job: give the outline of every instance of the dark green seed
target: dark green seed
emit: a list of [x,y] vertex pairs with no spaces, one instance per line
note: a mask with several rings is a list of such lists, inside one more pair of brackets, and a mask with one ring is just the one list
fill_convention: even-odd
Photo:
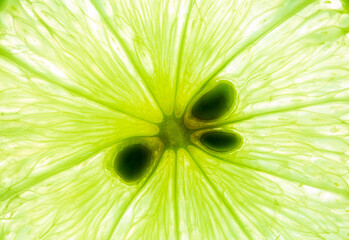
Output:
[[222,116],[229,111],[233,104],[235,91],[229,84],[223,83],[218,85],[214,88],[209,91],[199,98],[192,108],[192,115],[196,118],[202,120],[213,120],[218,118]]
[[222,152],[232,150],[240,145],[241,141],[241,137],[237,134],[224,132],[209,132],[202,135],[201,140],[202,144],[208,148],[212,150]]
[[122,179],[126,181],[135,181],[141,178],[146,172],[150,165],[152,155],[150,150],[145,146],[141,144],[134,144],[126,147],[122,150],[120,152],[117,156],[115,162],[115,170]]

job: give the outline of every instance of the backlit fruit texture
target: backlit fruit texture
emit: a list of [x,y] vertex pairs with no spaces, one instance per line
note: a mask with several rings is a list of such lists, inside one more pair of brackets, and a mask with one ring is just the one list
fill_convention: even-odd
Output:
[[0,239],[218,239],[265,239],[269,240],[308,239],[349,239],[349,17],[347,0],[219,0],[80,0],[0,0]]

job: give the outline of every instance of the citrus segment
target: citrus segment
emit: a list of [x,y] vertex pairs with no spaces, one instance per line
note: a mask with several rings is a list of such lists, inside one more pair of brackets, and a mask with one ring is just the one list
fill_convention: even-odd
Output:
[[151,239],[155,237],[163,239],[176,239],[176,236],[180,237],[176,231],[176,222],[174,200],[174,165],[175,156],[173,151],[167,150],[163,155],[156,169],[147,179],[144,183],[139,186],[137,192],[134,194],[130,194],[131,198],[127,202],[122,211],[114,212],[114,216],[112,220],[113,224],[113,228],[107,239]]
[[1,78],[0,93],[0,133],[1,167],[6,170],[1,173],[0,188],[0,199],[7,199],[36,184],[87,159],[102,149],[131,136],[141,136],[155,134],[159,129],[154,125],[105,108],[90,100],[73,95],[61,88],[28,74],[15,66],[0,59],[2,67],[0,71]]
[[349,69],[345,66],[349,66],[349,14],[340,10],[341,8],[336,5],[320,1],[305,8],[296,15],[292,17],[276,28],[257,43],[237,56],[221,73],[216,76],[217,79],[232,79],[234,85],[238,94],[237,107],[229,118],[233,121],[237,121],[272,112],[287,111],[298,108],[330,102],[343,101],[349,101]]
[[[241,220],[242,224],[251,235],[252,239],[315,239],[319,238],[330,239],[336,235],[346,239],[348,233],[347,229],[349,217],[345,212],[349,199],[345,196],[333,193],[303,185],[298,182],[286,180],[240,165],[232,160],[228,162],[208,154],[194,147],[190,147],[189,151],[197,162],[199,162],[203,172],[210,180],[217,190],[217,195],[223,198]],[[223,205],[223,201],[218,201],[218,205]],[[237,160],[244,157],[237,155]]]
[[245,142],[242,146],[241,150],[230,155],[220,156],[222,158],[242,165],[254,169],[268,173],[306,185],[316,188],[333,192],[349,197],[349,165],[348,158],[349,140],[348,136],[349,132],[348,116],[349,108],[348,102],[339,102],[335,103],[331,103],[299,109],[260,116],[231,125],[225,127],[239,129]]
[[216,2],[208,1],[196,1],[191,11],[185,38],[185,43],[180,61],[179,72],[179,82],[177,88],[176,115],[180,116],[183,112],[187,104],[200,88],[216,75],[241,52],[257,42],[269,32],[291,17],[296,14],[303,8],[312,3],[314,1],[290,0],[284,1],[280,0],[268,1],[235,1],[225,0]]
[[73,93],[95,101],[111,109],[154,122],[161,122],[162,115],[152,96],[146,91],[140,75],[136,71],[112,33],[102,21],[93,6],[86,1],[75,2],[71,1],[59,1],[51,0],[44,3],[14,0],[10,2],[6,9],[1,13],[0,26],[2,36],[0,40],[0,56],[15,63],[31,74],[44,80],[61,86]]
[[120,42],[125,51],[144,81],[163,111],[167,115],[172,114],[174,102],[177,74],[177,67],[179,59],[179,52],[178,50],[181,46],[182,37],[184,29],[184,21],[191,5],[191,1],[144,0],[142,1],[135,0],[127,1],[119,0],[115,1],[105,0],[101,1],[93,0],[92,2],[108,26]]
[[241,240],[248,239],[249,232],[241,223],[239,219],[232,210],[232,206],[225,201],[225,197],[217,194],[215,186],[211,184],[210,180],[202,171],[195,161],[200,162],[193,159],[187,151],[183,149],[178,149],[177,166],[177,199],[178,209],[180,238],[189,239],[243,239]]
[[86,157],[85,161],[43,181],[35,185],[18,195],[8,199],[0,204],[1,219],[0,232],[6,235],[4,239],[33,239],[37,238],[46,239],[68,239],[72,238],[87,239],[107,239],[107,237],[113,230],[113,224],[116,218],[115,213],[121,212],[123,208],[137,190],[137,186],[125,186],[113,180],[105,173],[103,163],[103,158],[109,158],[110,149],[107,148],[90,157]]

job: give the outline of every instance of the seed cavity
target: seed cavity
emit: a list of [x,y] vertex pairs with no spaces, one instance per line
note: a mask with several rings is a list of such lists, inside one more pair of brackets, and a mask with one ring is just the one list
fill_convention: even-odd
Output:
[[129,182],[136,181],[143,177],[147,172],[151,164],[152,154],[151,150],[146,146],[142,144],[133,144],[125,147],[118,154],[115,159],[114,167],[116,172],[124,181]]
[[235,91],[231,85],[227,83],[221,83],[206,93],[198,99],[192,108],[191,113],[194,117],[200,120],[204,120],[208,121],[217,119],[221,117],[230,110],[233,105],[235,93]]
[[208,132],[202,135],[200,140],[203,145],[208,148],[214,151],[223,152],[232,150],[238,148],[241,144],[242,140],[241,136],[235,133],[223,132],[214,131],[212,132]]

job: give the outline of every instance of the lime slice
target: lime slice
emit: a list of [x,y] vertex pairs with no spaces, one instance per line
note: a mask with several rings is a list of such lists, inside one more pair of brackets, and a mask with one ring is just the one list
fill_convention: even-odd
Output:
[[0,239],[272,239],[349,239],[349,72],[349,3],[345,0],[275,0],[223,1],[195,0],[86,0],[0,1]]

